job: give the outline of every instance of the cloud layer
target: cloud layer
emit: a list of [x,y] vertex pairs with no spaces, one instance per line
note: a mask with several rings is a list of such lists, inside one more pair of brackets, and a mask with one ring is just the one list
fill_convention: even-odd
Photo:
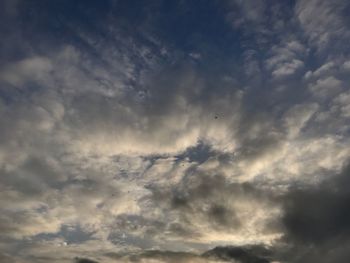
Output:
[[0,4],[0,34],[4,40],[0,47],[0,260],[6,262],[237,262],[243,263],[260,262],[347,262],[349,242],[349,192],[346,188],[348,181],[350,101],[349,80],[350,64],[348,2],[341,0],[258,1],[183,1],[150,1],[141,6],[134,1],[105,1],[101,3],[81,1],[5,1]]

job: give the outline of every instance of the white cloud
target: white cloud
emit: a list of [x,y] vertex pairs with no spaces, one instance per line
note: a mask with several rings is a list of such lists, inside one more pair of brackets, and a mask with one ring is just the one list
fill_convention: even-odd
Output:
[[317,83],[311,84],[309,85],[309,89],[312,93],[314,95],[317,97],[324,98],[328,98],[333,96],[341,91],[342,86],[342,82],[336,78],[332,76],[323,79],[319,79],[315,82]]
[[318,105],[316,104],[307,104],[305,105],[297,105],[292,108],[286,113],[284,117],[285,123],[288,133],[289,136],[294,137],[298,136],[301,130],[316,111],[318,109]]
[[7,68],[0,73],[0,80],[4,81],[10,84],[19,88],[23,88],[22,86],[29,80],[39,82],[46,82],[50,77],[49,75],[53,69],[53,65],[52,65],[50,60],[44,57],[31,57],[33,58],[28,58],[21,61],[8,66]]
[[[299,0],[296,5],[295,9],[296,15],[300,23],[311,43],[315,45],[319,48],[323,48],[329,45],[332,40],[339,39],[339,40],[349,38],[349,32],[346,25],[345,18],[341,15],[346,5],[346,1],[340,0],[331,1],[323,0]],[[333,45],[334,43],[337,41],[333,41]]]
[[343,70],[344,68],[347,72],[348,71],[350,70],[350,61],[345,61],[342,66],[343,66]]
[[271,51],[271,56],[265,61],[267,69],[272,71],[272,76],[275,78],[282,78],[286,76],[292,75],[304,67],[304,62],[301,60],[304,55],[306,51],[304,47],[299,41],[293,40],[279,46],[274,46]]
[[272,74],[275,77],[281,77],[293,74],[304,66],[304,64],[302,61],[295,59],[294,58],[291,62],[287,62],[282,64],[279,64],[278,68],[273,71]]
[[343,93],[342,93],[337,96],[334,100],[333,102],[336,107],[340,107],[340,111],[341,115],[342,116],[346,118],[350,118],[350,92],[348,91]]

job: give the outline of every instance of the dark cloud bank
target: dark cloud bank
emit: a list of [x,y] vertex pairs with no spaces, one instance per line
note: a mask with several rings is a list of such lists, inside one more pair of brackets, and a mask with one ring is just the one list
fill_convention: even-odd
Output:
[[[294,246],[291,250],[289,257],[294,258],[294,262],[348,262],[350,254],[349,252],[350,238],[349,234],[350,226],[350,218],[349,207],[350,193],[349,189],[350,175],[350,167],[346,166],[342,172],[334,178],[327,179],[319,185],[315,187],[303,189],[294,189],[284,197],[285,213],[283,220],[286,230],[286,242]],[[286,261],[290,259],[285,257]]]
[[[252,263],[266,263],[271,262],[262,256],[269,256],[270,252],[262,247],[245,247],[243,248],[226,246],[228,247],[217,247],[204,253],[200,255],[196,254],[181,252],[157,251],[149,251],[138,254],[125,256],[121,255],[109,255],[113,258],[119,259],[126,258],[132,262],[141,262],[145,259],[157,259],[166,262],[203,262],[210,261],[214,262],[219,261],[231,262]],[[259,256],[255,255],[258,254]]]

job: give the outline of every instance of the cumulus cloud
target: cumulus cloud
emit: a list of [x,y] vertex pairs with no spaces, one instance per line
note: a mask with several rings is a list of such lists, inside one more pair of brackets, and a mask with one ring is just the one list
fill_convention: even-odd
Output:
[[301,59],[307,54],[307,50],[300,42],[296,40],[292,40],[279,46],[273,46],[271,53],[271,57],[267,59],[266,63],[266,67],[270,70],[273,77],[278,78],[287,77],[285,76],[291,75],[299,71],[304,67],[304,63]]
[[318,97],[327,97],[325,98],[331,97],[333,94],[337,94],[340,90],[342,82],[337,79],[333,77],[328,77],[328,78],[316,80],[318,81],[314,84],[310,85],[310,89],[313,94]]
[[278,77],[294,74],[293,73],[296,71],[302,67],[303,67],[303,62],[299,60],[294,59],[290,62],[282,64],[280,69],[275,69],[272,73],[273,76]]

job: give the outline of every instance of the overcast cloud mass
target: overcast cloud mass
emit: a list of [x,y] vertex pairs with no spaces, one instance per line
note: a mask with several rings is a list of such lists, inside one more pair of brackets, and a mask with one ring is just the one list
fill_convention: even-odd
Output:
[[345,0],[79,0],[2,0],[0,4],[0,168],[0,263],[112,263],[116,262],[169,263],[233,262],[238,263],[348,263],[350,255],[350,15],[350,2]]

